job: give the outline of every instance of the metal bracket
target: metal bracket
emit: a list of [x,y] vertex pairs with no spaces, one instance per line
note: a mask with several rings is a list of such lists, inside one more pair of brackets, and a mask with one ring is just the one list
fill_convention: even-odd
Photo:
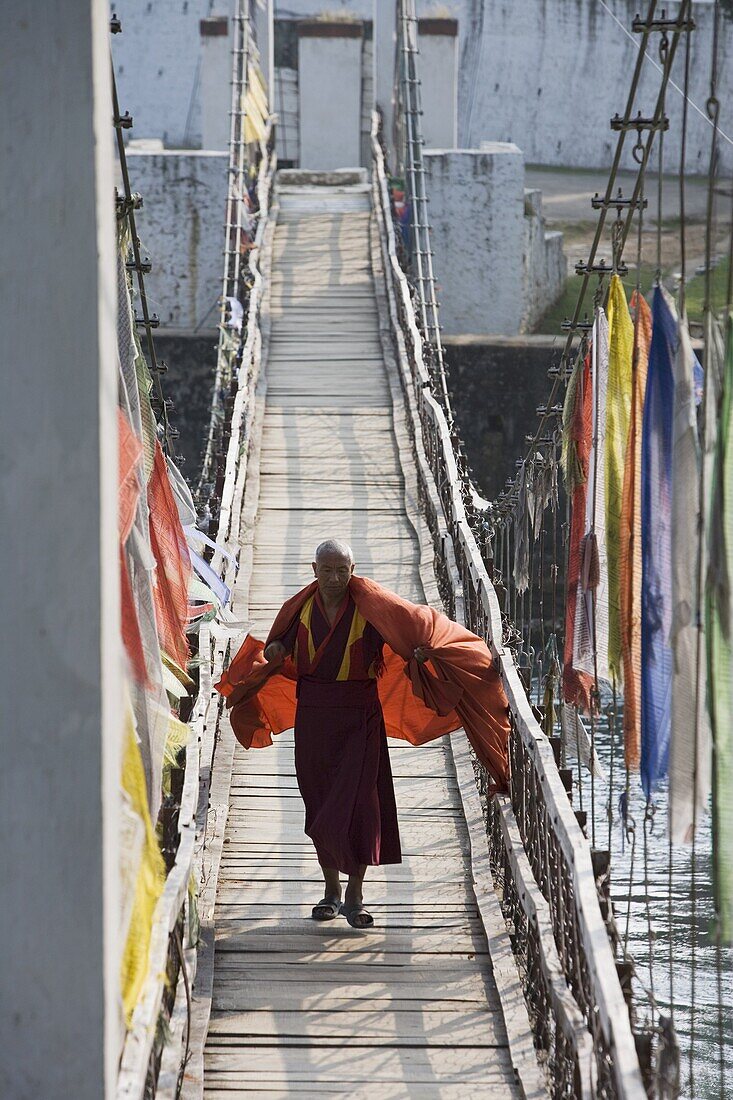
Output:
[[636,33],[653,32],[672,32],[676,31],[683,32],[690,32],[696,28],[695,21],[691,18],[680,22],[679,20],[662,18],[657,20],[645,21],[641,16],[637,15],[632,22],[632,31]]
[[615,268],[608,266],[603,258],[598,264],[589,265],[581,260],[575,264],[575,271],[577,275],[589,275],[596,274],[600,276],[616,273],[621,277],[625,277],[628,273],[628,266],[621,260]]
[[591,201],[591,205],[594,210],[615,208],[619,213],[624,209],[646,209],[648,205],[648,199],[627,199],[623,198],[622,190],[619,187],[616,198],[607,199],[602,198],[597,191]]
[[659,120],[652,117],[645,117],[639,112],[635,118],[627,120],[617,113],[611,118],[610,123],[611,130],[619,132],[624,131],[626,132],[635,130],[639,132],[644,131],[649,131],[656,132],[669,130],[669,118],[665,116]]

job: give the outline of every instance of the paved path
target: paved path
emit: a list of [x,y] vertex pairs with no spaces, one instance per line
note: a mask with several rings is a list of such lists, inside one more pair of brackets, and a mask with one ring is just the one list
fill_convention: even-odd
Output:
[[[417,749],[393,741],[390,745],[404,853],[402,865],[369,871],[364,895],[378,925],[371,933],[350,929],[343,918],[322,926],[309,919],[310,908],[322,896],[322,880],[310,841],[303,835],[303,809],[294,774],[292,734],[285,734],[268,750],[235,753],[230,806],[216,905],[216,949],[212,1011],[205,1056],[205,1096],[210,1098],[342,1095],[377,1100],[406,1097],[518,1097],[496,985],[472,886],[467,831],[448,745],[442,741]],[[390,393],[382,356],[369,252],[369,196],[366,187],[303,188],[281,189],[272,274],[272,329],[260,463],[261,477],[250,594],[236,594],[234,612],[254,621],[253,632],[263,637],[283,599],[309,580],[313,549],[320,539],[336,535],[353,544],[359,570],[414,600],[422,600],[416,540],[404,510],[404,489],[394,431]]]

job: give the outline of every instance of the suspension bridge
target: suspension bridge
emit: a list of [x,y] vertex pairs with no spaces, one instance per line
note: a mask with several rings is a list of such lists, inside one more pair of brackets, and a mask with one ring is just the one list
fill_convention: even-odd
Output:
[[[676,861],[669,840],[666,901],[657,899],[647,865],[662,769],[632,716],[657,687],[634,662],[641,648],[642,561],[640,472],[656,362],[650,323],[642,355],[641,220],[651,200],[652,149],[668,127],[665,107],[675,55],[686,50],[694,27],[689,0],[670,17],[652,0],[632,28],[640,46],[624,111],[611,121],[618,140],[587,261],[580,264],[577,306],[564,325],[564,350],[506,492],[489,504],[473,483],[451,401],[449,366],[442,342],[423,159],[420,61],[414,0],[400,0],[396,32],[395,165],[389,165],[381,113],[372,113],[368,168],[279,169],[249,2],[236,0],[224,266],[215,380],[201,473],[193,496],[177,471],[174,429],[155,342],[135,213],[140,207],[122,136],[133,124],[109,86],[118,152],[117,247],[121,621],[130,684],[119,706],[129,717],[124,744],[120,911],[121,979],[105,1095],[150,1100],[328,1095],[387,1098],[464,1096],[669,1098],[698,1095],[696,966],[706,965],[717,978],[717,1005],[705,1018],[705,1050],[714,1052],[719,1096],[726,1089],[725,986],[730,930],[724,844],[731,817],[720,801],[722,769],[711,776],[715,829],[704,857],[716,872],[715,924],[705,944],[693,928],[690,978],[675,953],[672,905]],[[265,750],[248,753],[235,741],[216,683],[245,634],[264,638],[280,605],[307,582],[314,546],[327,535],[350,542],[359,571],[413,601],[436,607],[487,641],[510,703],[509,788],[498,794],[460,732],[421,747],[389,746],[404,848],[402,864],[370,869],[366,886],[375,929],[309,920],[322,875],[303,825],[290,731]],[[677,822],[691,818],[693,899],[700,874],[699,824],[710,793],[701,774],[709,737],[725,759],[725,710],[711,700],[712,734],[703,718],[703,581],[687,577],[698,617],[687,637],[690,755],[672,746]],[[622,447],[601,452],[601,426],[619,424],[618,293],[637,230],[635,313],[626,326],[629,394]],[[710,277],[706,275],[704,343],[705,393],[701,418],[709,426],[729,405]],[[616,580],[601,511],[610,483],[623,497],[631,548]],[[659,40],[659,91],[653,110],[643,115],[636,96],[645,53]],[[611,589],[634,628],[615,653],[603,610]],[[632,895],[640,890],[648,953],[645,968],[633,956]],[[617,192],[616,179],[628,134],[639,170],[630,195]],[[694,524],[704,528],[712,465],[701,459]],[[726,636],[713,602],[706,627],[712,653],[726,660]],[[710,202],[714,193],[716,39],[712,64]],[[723,468],[726,447],[701,434],[696,444]],[[678,393],[694,360],[674,352]],[[639,758],[645,787],[641,812],[631,790]],[[613,886],[620,867],[628,878],[626,913]],[[708,212],[706,274],[712,270],[712,205]],[[676,341],[688,348],[683,297]],[[642,357],[648,406],[637,404]],[[660,991],[658,939],[666,952]],[[680,698],[670,663],[669,691]],[[638,838],[633,812],[645,814]],[[611,260],[599,259],[607,235]]]

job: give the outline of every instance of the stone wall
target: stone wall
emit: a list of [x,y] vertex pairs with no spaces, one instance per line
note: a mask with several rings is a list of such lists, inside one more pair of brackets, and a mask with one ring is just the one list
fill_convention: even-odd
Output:
[[170,422],[180,433],[175,445],[177,454],[183,455],[182,472],[190,484],[195,484],[199,474],[208,428],[217,349],[217,336],[213,333],[202,336],[172,335],[155,332],[156,356],[167,364],[168,370],[162,379],[165,396],[173,401],[173,409],[170,414]]
[[450,375],[450,386],[457,423],[466,446],[468,459],[479,488],[488,499],[494,499],[503,488],[506,480],[516,474],[515,460],[526,452],[525,433],[537,423],[536,407],[547,400],[551,384],[547,374],[548,369],[559,362],[562,346],[560,338],[527,336],[507,339],[446,338],[446,352]]

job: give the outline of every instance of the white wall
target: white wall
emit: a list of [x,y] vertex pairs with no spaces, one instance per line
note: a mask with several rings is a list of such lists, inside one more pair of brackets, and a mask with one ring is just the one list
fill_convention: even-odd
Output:
[[92,0],[67,5],[30,0],[5,7],[0,45],[0,99],[3,109],[0,197],[4,260],[0,274],[0,323],[3,382],[0,406],[0,507],[4,521],[0,549],[0,666],[3,670],[0,787],[0,953],[0,1095],[8,1100],[101,1100],[114,1095],[121,1038],[119,1003],[119,822],[123,663],[119,620],[116,281],[108,3]]
[[219,0],[213,5],[207,0],[120,0],[114,6],[122,24],[122,33],[111,39],[121,110],[130,110],[134,120],[133,138],[158,137],[170,148],[201,147],[201,120],[200,69],[201,51],[200,20],[211,15],[232,13],[234,0]]
[[[635,15],[646,7],[635,0],[606,0],[622,27],[596,2],[573,0],[512,0],[450,0],[443,6],[459,19],[460,51],[459,104],[459,143],[470,147],[485,139],[515,142],[523,149],[527,162],[563,166],[608,168],[618,137],[609,130],[609,119],[617,112],[622,115],[637,54],[638,34],[627,35]],[[697,28],[692,34],[690,96],[703,113],[709,92],[712,10],[710,0],[699,0],[692,5]],[[733,21],[721,16],[720,126],[733,138]],[[689,113],[686,171],[707,174],[711,127],[692,107]],[[671,131],[665,137],[665,158],[672,172],[678,170],[683,96],[671,88],[666,99]],[[637,99],[644,113],[654,110],[660,73],[646,61]],[[681,88],[684,80],[683,48],[678,49],[672,76]],[[729,171],[733,164],[733,145],[720,140],[721,156]],[[628,139],[624,167],[634,167],[630,152],[633,141]],[[652,55],[656,62],[658,36],[653,36]]]
[[[512,0],[448,0],[438,5],[432,0],[417,0],[418,15],[449,15],[459,20],[458,144],[475,148],[484,139],[516,142],[524,151],[529,163],[605,168],[609,164],[616,141],[607,124],[613,114],[623,112],[636,55],[637,35],[625,35],[639,7],[638,0],[607,0],[620,25],[594,0]],[[199,18],[231,11],[233,0],[200,0],[121,0],[115,6],[123,21],[123,33],[112,40],[122,104],[135,116],[135,137],[161,137],[170,147],[201,145],[200,47]],[[709,89],[712,0],[698,0],[692,5],[698,28],[692,35],[691,97],[704,114]],[[289,0],[275,11],[279,17],[315,16],[326,10],[371,20],[389,4],[390,16],[393,0]],[[733,139],[733,20],[721,18],[721,128]],[[687,171],[706,173],[711,127],[694,109],[689,110]],[[678,164],[682,96],[671,88],[668,101],[672,129],[666,140],[669,164]],[[646,111],[652,109],[660,74],[647,61],[638,99]],[[729,171],[733,163],[733,146],[720,139],[722,161]],[[394,60],[384,53],[386,69],[380,91],[392,83]],[[675,63],[674,80],[683,85],[682,54]]]
[[524,162],[522,153],[515,145],[505,144],[479,150],[425,150],[424,159],[441,320],[446,334],[474,333],[512,335],[520,331],[523,311],[522,258],[524,243]]
[[[595,0],[461,0],[417,0],[418,16],[452,16],[459,20],[458,145],[476,148],[482,140],[514,141],[523,149],[528,163],[608,168],[617,139],[608,126],[612,114],[623,112],[637,53],[638,35],[627,35],[634,17],[643,6],[636,0],[607,0],[612,16]],[[704,114],[708,95],[712,30],[712,0],[694,0],[693,9],[697,27],[692,36],[690,96]],[[720,73],[721,128],[733,139],[733,21],[721,16]],[[711,126],[692,108],[688,120],[687,172],[706,174]],[[373,19],[375,0],[330,0],[326,5],[313,0],[287,0],[288,15],[311,16],[325,9],[346,12],[363,19]],[[665,139],[669,165],[678,165],[682,96],[672,88],[667,99],[672,129]],[[660,74],[646,61],[638,101],[645,111],[653,109]],[[721,158],[728,172],[733,164],[733,145],[720,139]],[[684,77],[683,51],[679,51],[672,77],[681,88]],[[394,63],[388,59],[385,81],[390,82]],[[391,5],[393,0],[376,0],[377,5]],[[634,167],[629,153],[624,166]]]
[[219,318],[217,303],[222,291],[223,254],[226,205],[228,154],[203,151],[179,152],[174,151],[142,152],[129,149],[128,160],[131,188],[143,194],[143,206],[136,218],[144,253],[150,257],[153,267],[146,284],[150,308],[159,315],[162,327],[176,330],[215,329]]
[[526,189],[524,195],[523,292],[522,332],[530,330],[561,293],[567,279],[567,262],[563,249],[563,236],[560,231],[546,231],[542,205],[542,192],[538,189]]

